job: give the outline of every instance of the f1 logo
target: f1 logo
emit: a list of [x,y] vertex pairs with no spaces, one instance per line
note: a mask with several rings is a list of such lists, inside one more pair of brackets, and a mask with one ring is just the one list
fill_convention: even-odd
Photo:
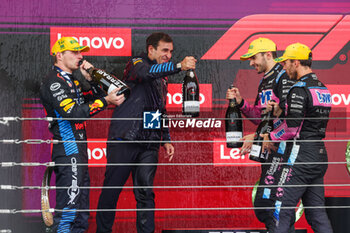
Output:
[[161,112],[160,114],[158,109],[155,113],[155,111],[149,112],[144,112],[143,115],[143,128],[146,129],[160,129],[161,122],[160,120]]
[[204,55],[201,59],[206,60],[239,60],[241,55],[246,52],[251,42],[259,37],[267,37],[275,42],[279,50],[284,50],[288,45],[297,41],[307,45],[312,49],[313,56],[313,60],[324,61],[331,61],[339,51],[349,42],[350,36],[350,15],[291,14],[260,14],[258,15],[252,15],[242,18],[231,27]]

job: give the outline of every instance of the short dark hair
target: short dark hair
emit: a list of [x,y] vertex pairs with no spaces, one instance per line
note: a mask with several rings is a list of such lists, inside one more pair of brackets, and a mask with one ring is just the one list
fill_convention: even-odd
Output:
[[311,53],[310,51],[308,60],[300,60],[300,64],[303,66],[306,66],[311,68],[312,62],[312,51]]
[[167,34],[162,32],[154,32],[156,33],[152,33],[146,40],[146,50],[148,54],[148,48],[151,44],[156,50],[159,44],[159,41],[167,42],[168,43],[173,43],[173,41],[171,37]]
[[[275,59],[277,58],[277,52],[275,51],[270,51],[274,60]],[[263,55],[267,52],[261,52],[262,56]]]
[[303,66],[307,66],[307,67],[311,68],[312,62],[312,54],[310,51],[309,58],[308,60],[290,59],[291,61],[292,62],[294,63],[294,61],[299,60],[301,65]]

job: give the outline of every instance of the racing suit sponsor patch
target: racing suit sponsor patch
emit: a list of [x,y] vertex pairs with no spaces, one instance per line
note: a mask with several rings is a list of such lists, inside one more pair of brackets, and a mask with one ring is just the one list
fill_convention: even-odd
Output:
[[67,193],[70,199],[68,203],[69,204],[75,204],[74,200],[75,200],[78,195],[80,191],[78,184],[78,180],[77,177],[78,175],[77,162],[76,158],[72,157],[71,159],[72,169],[72,183],[70,187],[68,188]]
[[267,188],[264,188],[263,199],[270,199],[271,189]]
[[286,143],[287,142],[283,141],[281,143],[280,141],[279,147],[277,152],[280,154],[284,154],[286,147]]
[[60,107],[63,107],[67,105],[73,101],[71,98],[67,98],[69,99],[66,99],[61,102],[60,103]]
[[275,208],[274,217],[275,217],[278,222],[279,220],[279,216],[282,203],[283,202],[277,201],[275,203]]
[[134,58],[133,60],[132,58],[133,65],[135,65],[140,62],[143,62],[142,58]]
[[104,105],[102,101],[98,99],[99,100],[95,100],[93,104],[90,105],[90,109],[93,110],[93,109],[103,107]]
[[61,84],[57,82],[56,82],[52,84],[51,83],[50,89],[51,91],[55,91],[59,89],[61,86]]
[[64,107],[63,110],[66,112],[70,112],[73,107],[75,104],[74,102],[73,102],[69,104]]
[[293,165],[295,162],[296,158],[297,158],[300,147],[300,145],[298,145],[294,144],[289,158],[288,161],[288,165]]

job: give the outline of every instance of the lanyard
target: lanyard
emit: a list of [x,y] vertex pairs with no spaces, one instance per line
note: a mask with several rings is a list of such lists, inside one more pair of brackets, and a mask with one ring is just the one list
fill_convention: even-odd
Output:
[[75,84],[71,79],[67,73],[60,68],[56,66],[53,67],[55,68],[57,72],[59,72],[61,76],[65,79],[69,86],[73,87],[77,96],[77,101],[79,105],[80,103],[80,92],[78,92],[78,90]]

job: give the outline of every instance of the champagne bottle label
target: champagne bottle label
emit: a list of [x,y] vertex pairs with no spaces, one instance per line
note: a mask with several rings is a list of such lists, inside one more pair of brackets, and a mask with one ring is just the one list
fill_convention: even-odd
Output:
[[265,151],[261,153],[260,158],[264,161],[266,161],[268,159],[269,155],[268,151],[266,149]]
[[124,86],[120,83],[121,82],[117,80],[112,76],[104,71],[104,70],[99,69],[95,72],[101,75],[106,79],[110,81],[112,83],[117,87],[121,87]]
[[229,142],[238,142],[243,136],[242,132],[237,131],[234,131],[230,132],[226,132],[226,141]]
[[115,89],[117,88],[114,84],[110,84],[110,85],[107,92],[109,94]]
[[199,112],[200,110],[200,105],[199,101],[184,101],[184,111],[187,112]]
[[253,144],[251,148],[250,154],[249,154],[250,156],[259,158],[260,156],[261,150],[261,146],[259,145]]
[[100,82],[103,84],[107,87],[108,87],[112,84],[111,83],[104,79],[100,79]]

